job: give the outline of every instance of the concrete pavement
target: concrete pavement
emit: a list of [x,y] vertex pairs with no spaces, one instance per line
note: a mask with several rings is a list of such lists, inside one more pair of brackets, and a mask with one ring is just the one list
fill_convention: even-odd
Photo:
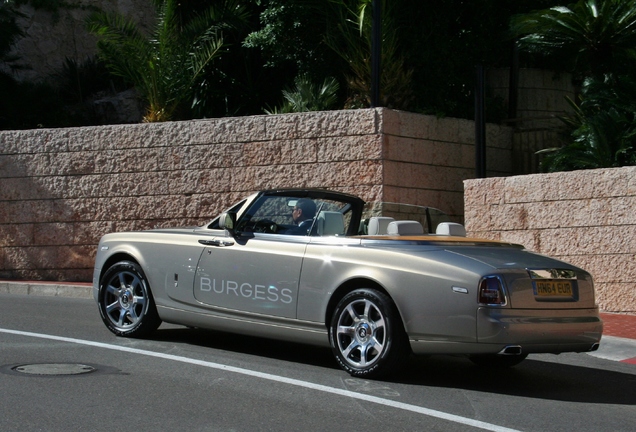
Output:
[[601,313],[601,317],[604,323],[604,330],[602,339],[599,350],[589,354],[598,357],[632,364],[636,364],[636,315],[632,315],[611,313]]
[[[604,322],[604,333],[599,350],[588,354],[597,357],[636,365],[636,315],[632,315],[608,313],[602,313],[601,316]],[[92,284],[79,282],[19,281],[6,281],[0,280],[0,293],[24,295],[54,296],[92,299]]]

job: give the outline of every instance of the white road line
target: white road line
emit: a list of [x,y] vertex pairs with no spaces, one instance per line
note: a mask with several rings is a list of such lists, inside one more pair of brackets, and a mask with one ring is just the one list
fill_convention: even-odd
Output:
[[0,333],[3,333],[58,341],[142,355],[180,362],[249,376],[337,395],[374,403],[441,419],[486,430],[498,432],[520,432],[516,430],[464,417],[405,403],[326,386],[300,380],[250,370],[226,365],[179,356],[150,351],[79,339],[0,328]]

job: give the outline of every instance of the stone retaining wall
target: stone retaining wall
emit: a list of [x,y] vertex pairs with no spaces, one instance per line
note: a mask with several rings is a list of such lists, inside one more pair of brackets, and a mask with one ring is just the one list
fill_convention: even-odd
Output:
[[[100,236],[107,232],[173,226],[202,224],[246,195],[260,189],[286,187],[325,187],[358,195],[368,201],[381,200],[437,207],[461,222],[463,215],[463,180],[474,174],[474,134],[472,121],[445,119],[384,109],[359,110],[229,118],[182,122],[0,132],[0,278],[69,281],[91,281],[95,246]],[[510,171],[510,129],[488,125],[489,151],[490,175],[507,175]]]
[[[540,165],[541,157],[536,153],[544,148],[560,147],[563,143],[563,135],[568,132],[566,125],[560,118],[573,114],[573,107],[568,103],[568,99],[577,100],[577,89],[573,83],[571,74],[546,70],[521,68],[518,72],[518,83],[515,119],[507,119],[508,124],[515,127],[512,146],[513,150],[513,175],[530,174],[540,172]],[[488,69],[488,84],[492,95],[501,99],[507,107],[509,103],[510,69]]]
[[465,181],[465,211],[466,227],[470,235],[524,244],[528,249],[565,260],[588,270],[594,276],[598,303],[603,311],[636,313],[636,167],[619,168],[533,175]]

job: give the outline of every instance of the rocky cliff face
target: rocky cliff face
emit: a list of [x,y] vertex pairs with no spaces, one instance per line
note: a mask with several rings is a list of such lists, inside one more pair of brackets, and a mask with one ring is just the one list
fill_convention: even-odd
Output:
[[116,11],[129,17],[146,27],[151,24],[154,17],[154,11],[151,2],[146,0],[77,0],[73,2],[74,6],[67,8],[61,8],[54,12],[36,9],[29,5],[22,5],[20,11],[25,15],[18,23],[25,33],[24,37],[18,40],[14,48],[14,54],[21,56],[21,63],[29,67],[17,75],[18,79],[36,81],[46,78],[59,71],[66,58],[72,59],[80,62],[96,54],[96,39],[86,31],[84,21],[92,11],[99,9],[110,12]]

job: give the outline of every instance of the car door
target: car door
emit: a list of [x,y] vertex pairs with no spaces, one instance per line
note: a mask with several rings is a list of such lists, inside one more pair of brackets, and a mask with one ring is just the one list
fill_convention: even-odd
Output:
[[296,318],[296,311],[300,273],[303,258],[309,237],[264,233],[251,233],[235,237],[221,236],[210,239],[198,263],[194,286],[194,296],[199,302],[213,307],[288,318]]

